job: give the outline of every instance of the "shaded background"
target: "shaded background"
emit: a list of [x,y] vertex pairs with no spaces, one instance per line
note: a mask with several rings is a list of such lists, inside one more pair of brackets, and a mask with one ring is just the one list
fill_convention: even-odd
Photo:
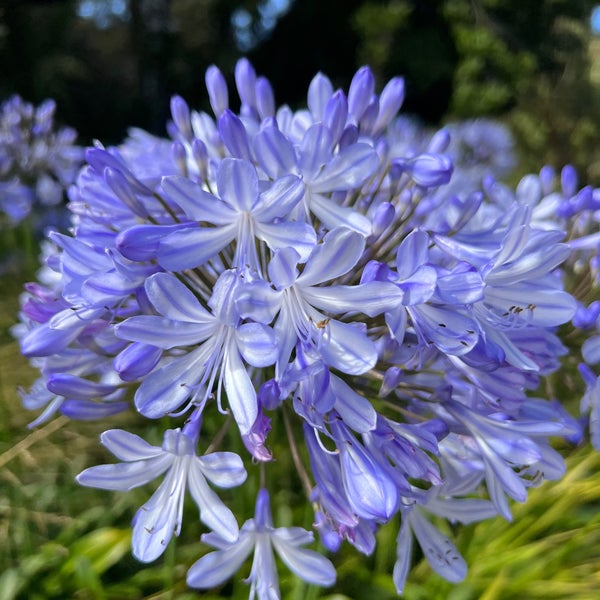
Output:
[[196,109],[208,109],[203,79],[206,66],[216,63],[230,79],[236,59],[248,55],[259,73],[271,79],[280,104],[304,105],[308,82],[319,69],[327,74],[338,86],[347,86],[357,66],[371,64],[381,88],[388,78],[400,74],[406,77],[407,99],[403,109],[433,126],[458,117],[492,116],[510,124],[522,150],[523,169],[538,168],[543,161],[559,167],[570,161],[592,183],[600,184],[600,102],[600,42],[592,30],[593,0],[192,0],[2,0],[0,6],[0,98],[16,92],[35,104],[48,96],[57,100],[59,120],[78,129],[83,144],[97,138],[106,143],[119,143],[131,125],[163,135],[170,95],[179,93]]

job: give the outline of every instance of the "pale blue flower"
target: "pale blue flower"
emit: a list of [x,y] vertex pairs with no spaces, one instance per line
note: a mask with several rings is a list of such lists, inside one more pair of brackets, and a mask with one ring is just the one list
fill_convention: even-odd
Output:
[[221,584],[231,577],[241,568],[247,557],[253,554],[253,561],[250,575],[247,580],[250,584],[250,599],[269,600],[280,598],[279,584],[274,554],[275,552],[285,565],[296,575],[309,583],[322,586],[331,586],[335,581],[335,570],[331,562],[318,553],[301,547],[314,541],[313,534],[299,527],[273,527],[268,491],[261,489],[258,494],[254,519],[248,520],[242,527],[237,541],[231,542],[216,533],[202,535],[203,541],[218,549],[205,555],[190,567],[187,577],[188,586],[199,588],[211,588]]
[[181,529],[184,495],[187,488],[200,510],[200,519],[228,542],[234,542],[238,536],[238,527],[235,517],[208,485],[207,480],[217,486],[227,488],[240,485],[247,477],[240,457],[230,452],[217,452],[201,456],[196,455],[195,440],[182,430],[166,430],[162,447],[150,445],[138,436],[122,430],[108,430],[101,435],[102,444],[123,462],[90,467],[77,476],[77,481],[82,485],[109,490],[126,491],[144,484],[164,474],[165,478],[150,500],[139,509],[134,518],[132,544],[134,556],[144,562],[153,561],[163,553],[173,534],[179,535]]

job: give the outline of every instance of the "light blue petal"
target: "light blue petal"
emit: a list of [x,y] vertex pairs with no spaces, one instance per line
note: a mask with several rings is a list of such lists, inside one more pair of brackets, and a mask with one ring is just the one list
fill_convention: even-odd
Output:
[[148,278],[145,284],[145,289],[151,303],[158,312],[165,317],[178,321],[206,323],[214,322],[214,318],[199,302],[191,291],[173,275],[165,273],[158,273]]
[[142,415],[148,418],[159,418],[177,409],[193,394],[194,388],[204,373],[204,367],[213,349],[206,344],[182,357],[176,359],[148,375],[137,390],[134,397],[134,401],[137,409]]
[[215,332],[215,323],[193,323],[178,321],[150,315],[137,315],[115,326],[115,335],[120,338],[136,342],[140,342],[165,349],[176,347],[183,347],[203,342]]
[[182,474],[178,470],[170,472],[171,477],[167,476],[151,498],[136,514],[133,521],[132,546],[133,555],[142,562],[152,562],[162,555],[174,533],[178,535],[181,524],[181,517],[185,480],[178,479]]
[[258,178],[255,168],[252,163],[246,160],[230,158],[224,158],[220,164],[217,174],[217,185],[220,197],[237,210],[242,211],[250,211],[257,201],[259,193]]
[[370,402],[365,398],[356,392],[342,380],[336,376],[331,376],[330,384],[335,394],[335,409],[340,415],[345,424],[354,431],[358,433],[365,433],[375,429],[377,420],[377,413]]
[[158,456],[144,460],[122,463],[99,465],[84,470],[75,478],[80,485],[102,489],[117,491],[127,491],[149,482],[161,475],[171,466],[174,457],[166,452]]
[[225,225],[232,222],[236,217],[236,211],[216,197],[202,189],[198,183],[181,176],[169,176],[162,179],[161,185],[167,196],[177,204],[184,212],[188,218],[198,221],[207,221],[216,225]]
[[393,580],[398,594],[402,594],[410,568],[412,556],[412,539],[413,541],[412,531],[408,524],[407,519],[403,517],[402,524],[397,539],[397,548],[396,553],[397,559],[394,565],[393,572]]
[[453,583],[457,583],[463,580],[466,576],[468,568],[466,563],[454,544],[426,519],[416,507],[411,511],[409,518],[415,535],[428,562],[434,571],[447,580]]
[[401,280],[407,279],[422,265],[428,262],[430,239],[426,232],[418,230],[414,230],[402,241],[398,247],[396,254],[396,269]]
[[208,485],[200,469],[194,468],[190,468],[188,472],[188,489],[200,511],[200,517],[201,521],[218,534],[221,538],[227,542],[233,543],[238,539],[239,531],[238,524],[231,510],[227,508],[217,495]]
[[261,323],[246,323],[239,326],[236,330],[236,339],[239,351],[247,362],[253,366],[258,367],[265,367],[274,364],[278,356],[278,348],[276,335],[271,328]]
[[253,141],[253,147],[256,158],[261,167],[271,179],[276,179],[286,174],[293,173],[295,169],[296,157],[294,149],[291,143],[281,132],[277,127],[272,125],[266,127],[256,134]]
[[466,271],[458,273],[452,273],[437,278],[437,289],[440,299],[444,302],[452,304],[472,304],[483,299],[483,289],[484,285],[479,273],[475,271]]
[[194,458],[200,467],[198,467],[209,481],[215,485],[225,488],[235,487],[241,484],[245,481],[247,474],[242,461],[238,455],[232,452],[215,452]]
[[290,286],[294,283],[298,276],[298,272],[297,265],[300,260],[300,254],[292,248],[288,247],[275,251],[273,256],[268,266],[268,272],[270,280],[277,290],[281,290]]
[[331,155],[332,139],[329,130],[323,125],[319,123],[310,127],[306,132],[301,143],[300,150],[299,166],[303,174],[306,181],[310,181],[317,176],[321,169],[330,159]]
[[258,413],[256,394],[255,390],[246,368],[243,364],[238,350],[235,345],[231,344],[227,350],[225,362],[223,370],[223,379],[228,401],[234,417],[242,435],[247,434],[256,420]]
[[513,285],[504,287],[486,286],[484,291],[486,303],[490,304],[500,310],[502,314],[509,313],[506,318],[514,318],[515,305],[521,310],[519,317],[526,323],[543,327],[552,327],[568,322],[574,315],[577,307],[575,299],[567,292],[532,283],[521,282]]
[[257,237],[265,241],[272,250],[277,250],[292,246],[298,253],[301,261],[306,260],[316,244],[316,234],[313,228],[307,223],[292,221],[281,221],[273,224],[259,223],[254,224]]
[[215,587],[225,582],[237,572],[241,567],[254,548],[254,535],[250,534],[241,534],[237,542],[231,545],[226,549],[208,553],[193,564],[188,571],[187,576],[187,583],[190,587],[203,589]]
[[472,319],[460,313],[456,309],[425,304],[416,306],[406,307],[416,328],[427,344],[432,343],[445,353],[460,356],[470,351],[478,341],[478,327]]
[[356,375],[362,374],[374,367],[377,361],[377,350],[374,343],[368,338],[363,329],[356,326],[331,319],[326,326],[329,330],[325,334],[318,349],[328,365],[338,369],[344,373]]
[[322,243],[315,246],[307,261],[303,272],[296,281],[296,285],[304,287],[311,286],[334,279],[345,274],[354,267],[362,255],[365,244],[364,238],[356,232],[344,227],[339,227],[328,232],[323,239]]
[[190,226],[187,222],[174,225],[136,225],[122,231],[115,239],[115,245],[118,251],[126,258],[133,261],[148,261],[155,258],[159,247],[160,241],[172,233],[179,230]]
[[287,175],[278,179],[271,185],[264,192],[260,194],[259,202],[253,211],[254,220],[264,223],[269,222],[277,218],[284,218],[288,216],[294,208],[303,198],[305,188],[302,180],[293,175]]
[[399,306],[403,298],[403,293],[396,285],[386,282],[373,281],[354,286],[345,286],[341,285],[324,287],[305,287],[302,293],[305,300],[312,306],[338,314],[348,312],[360,312],[372,317],[385,312],[393,310]]
[[408,278],[399,284],[404,294],[403,301],[405,305],[421,304],[427,302],[431,297],[436,289],[437,279],[437,272],[435,268],[427,265],[422,265]]
[[103,432],[100,437],[101,443],[114,455],[120,460],[125,461],[131,461],[151,458],[163,453],[162,447],[151,445],[140,437],[125,430],[114,429]]
[[280,530],[278,528],[271,537],[273,545],[279,556],[287,567],[296,575],[303,580],[314,585],[325,586],[330,586],[334,584],[336,579],[336,574],[334,566],[330,561],[320,554],[314,551],[297,547],[289,543],[277,535]]
[[323,120],[323,116],[326,104],[333,93],[333,86],[329,78],[320,72],[312,78],[308,88],[307,101],[308,107],[315,121],[319,121]]
[[345,491],[351,506],[357,515],[366,519],[387,522],[396,511],[398,499],[397,487],[385,471],[382,465],[378,464],[369,452],[356,440],[348,441],[344,440],[340,448],[340,457],[342,469],[342,475]]
[[305,201],[309,206],[311,212],[327,227],[331,229],[341,226],[346,227],[366,237],[370,235],[372,231],[372,224],[369,218],[350,207],[341,206],[333,200],[325,195],[307,190],[307,195]]
[[357,143],[343,149],[328,162],[318,176],[311,181],[310,186],[311,190],[317,193],[327,193],[338,190],[343,191],[361,186],[379,167],[379,158],[375,150],[367,144]]
[[175,271],[181,271],[201,266],[209,259],[215,256],[233,240],[237,233],[237,227],[235,223],[227,226],[210,228],[202,227],[192,227],[175,232],[160,241],[157,256],[159,264],[165,269]]

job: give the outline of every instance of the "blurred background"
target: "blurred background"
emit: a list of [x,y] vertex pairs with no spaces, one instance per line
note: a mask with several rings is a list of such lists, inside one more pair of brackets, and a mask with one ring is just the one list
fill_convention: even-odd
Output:
[[[491,118],[509,127],[516,141],[518,160],[515,179],[548,163],[558,169],[568,162],[576,167],[582,184],[600,185],[600,7],[589,0],[0,0],[0,101],[16,93],[36,105],[50,97],[57,102],[56,122],[77,129],[81,146],[98,139],[106,145],[121,143],[132,125],[164,136],[171,95],[180,94],[194,109],[209,110],[203,75],[209,64],[217,64],[232,84],[235,60],[245,55],[274,86],[277,103],[297,108],[305,105],[307,85],[318,70],[328,75],[335,85],[346,88],[358,66],[369,64],[376,75],[379,91],[391,76],[404,75],[406,82],[405,112],[429,128],[476,117]],[[31,431],[26,426],[35,417],[22,409],[17,388],[30,386],[37,374],[20,356],[9,329],[17,319],[19,290],[35,276],[38,250],[27,229],[3,229],[0,250],[13,254],[26,248],[27,259],[0,276],[0,600],[139,599],[247,598],[248,588],[239,578],[213,594],[190,593],[185,584],[185,572],[202,550],[196,508],[186,505],[184,534],[155,565],[141,565],[130,556],[129,522],[139,506],[150,496],[151,486],[125,495],[79,488],[72,478],[85,467],[112,460],[97,444],[105,423],[70,423],[63,416]],[[418,557],[404,597],[413,600],[577,599],[594,600],[600,596],[600,456],[582,448],[563,447],[571,469],[564,480],[532,490],[527,504],[515,506],[513,525],[499,519],[455,531],[457,543],[471,567],[467,580],[455,587],[436,577]],[[334,558],[340,579],[334,590],[317,590],[282,572],[282,597],[297,600],[320,598],[338,600],[397,597],[389,576],[394,565],[396,523],[380,531],[376,553],[368,559],[347,548]],[[293,522],[310,527],[312,516],[291,481],[281,481],[287,491],[278,498],[275,519],[281,525]],[[123,425],[160,445],[160,430],[132,417]],[[225,493],[222,497],[239,514],[252,514],[252,499]],[[280,455],[281,471],[286,472],[286,456]]]
[[196,109],[209,109],[202,79],[207,65],[216,64],[229,76],[238,57],[248,55],[258,72],[272,81],[279,103],[302,106],[310,79],[320,69],[338,85],[346,87],[358,66],[370,64],[381,86],[393,75],[404,75],[407,85],[405,111],[434,126],[452,119],[488,116],[508,122],[517,137],[525,171],[547,161],[559,167],[568,162],[575,164],[584,179],[600,184],[600,102],[600,36],[597,31],[600,13],[591,0],[225,0],[1,0],[0,5],[0,98],[17,92],[34,104],[50,96],[57,101],[59,120],[77,129],[83,144],[97,138],[108,144],[122,142],[128,126],[138,126],[163,135],[170,95],[181,94]]

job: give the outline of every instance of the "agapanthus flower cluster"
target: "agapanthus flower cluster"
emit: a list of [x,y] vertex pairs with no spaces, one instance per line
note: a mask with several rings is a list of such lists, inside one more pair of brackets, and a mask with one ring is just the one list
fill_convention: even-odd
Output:
[[84,149],[75,145],[77,135],[73,129],[68,127],[57,127],[54,121],[56,106],[54,100],[47,100],[36,107],[16,95],[4,101],[0,107],[0,212],[4,214],[7,224],[12,225],[20,222],[30,214],[34,207],[38,206],[46,211],[61,204],[67,187],[74,182],[84,159]]
[[[198,588],[218,586],[253,558],[249,577],[250,597],[280,597],[275,553],[298,576],[316,585],[333,585],[336,576],[331,561],[310,548],[314,534],[300,527],[274,525],[269,502],[278,493],[277,461],[283,442],[314,511],[313,526],[327,552],[347,542],[366,555],[374,551],[379,526],[397,526],[397,559],[392,576],[399,594],[404,589],[415,541],[435,572],[455,583],[464,578],[468,568],[443,523],[470,523],[499,514],[511,520],[511,500],[525,502],[530,487],[562,476],[565,466],[551,439],[579,436],[579,426],[557,399],[544,397],[540,381],[558,370],[567,350],[558,333],[582,308],[567,288],[574,253],[592,244],[589,230],[566,238],[567,219],[546,210],[555,198],[563,211],[580,196],[570,187],[557,195],[547,184],[548,172],[523,181],[514,193],[488,177],[482,191],[446,192],[453,173],[448,130],[437,131],[421,150],[398,152],[402,132],[398,114],[405,94],[402,78],[392,78],[378,95],[370,68],[359,68],[346,93],[320,73],[309,84],[307,109],[276,108],[271,85],[243,58],[234,69],[240,112],[232,110],[224,75],[212,65],[205,78],[213,115],[191,110],[181,97],[173,98],[169,142],[136,129],[120,148],[95,147],[87,151],[87,164],[70,192],[71,232],[51,234],[41,281],[27,286],[18,333],[23,353],[39,367],[42,376],[24,396],[25,406],[42,410],[36,425],[60,413],[75,419],[117,418],[126,409],[161,423],[172,419],[161,447],[112,425],[100,440],[119,462],[87,468],[77,478],[82,485],[124,491],[159,478],[160,484],[133,519],[133,552],[142,562],[156,559],[182,527],[184,499],[191,496],[208,531],[202,539],[214,549],[189,567],[188,584]],[[233,514],[218,490],[245,485],[257,492],[255,516]],[[225,428],[236,429],[241,444],[224,448]],[[215,439],[205,434],[207,422],[224,427]],[[271,428],[274,417],[286,427]]]

